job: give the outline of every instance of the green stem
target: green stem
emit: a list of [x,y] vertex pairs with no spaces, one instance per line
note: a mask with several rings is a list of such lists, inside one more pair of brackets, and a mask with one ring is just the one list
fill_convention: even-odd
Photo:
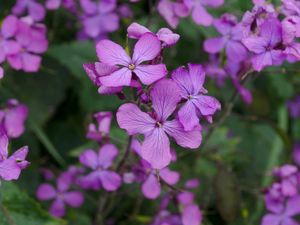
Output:
[[43,129],[33,122],[31,121],[29,121],[32,128],[35,134],[47,150],[50,154],[57,162],[61,167],[65,167],[66,166],[66,162],[65,161],[59,153],[57,149],[55,148],[53,144],[49,139],[47,136],[47,135],[43,130]]

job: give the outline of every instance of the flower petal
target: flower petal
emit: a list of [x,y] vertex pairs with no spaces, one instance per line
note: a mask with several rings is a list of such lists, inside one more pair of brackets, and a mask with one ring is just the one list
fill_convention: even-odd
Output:
[[222,37],[215,37],[217,38],[212,38],[205,40],[204,45],[204,50],[209,53],[214,54],[219,52],[225,47],[226,39]]
[[72,183],[73,179],[72,177],[74,176],[68,172],[64,172],[62,173],[61,173],[57,180],[57,187],[58,191],[63,192],[67,191],[70,187]]
[[121,183],[121,179],[120,175],[115,172],[111,171],[102,171],[99,173],[99,177],[102,183],[103,188],[107,191],[114,191],[118,189],[120,187]]
[[163,64],[159,64],[157,65],[138,65],[134,70],[135,73],[139,78],[143,84],[148,85],[149,85],[164,77],[165,77],[168,72],[165,65]]
[[57,198],[52,204],[49,210],[51,215],[55,216],[56,217],[63,217],[65,214],[65,205],[62,199]]
[[150,174],[146,180],[142,185],[142,191],[145,197],[149,199],[155,199],[160,195],[160,191],[161,191],[160,185],[156,177],[152,174]]
[[24,53],[21,54],[22,63],[22,67],[25,72],[37,72],[39,70],[42,59],[40,56],[24,52]]
[[294,216],[300,213],[300,196],[298,195],[295,196],[290,198],[289,198],[286,205],[286,210],[285,214],[289,216]]
[[252,60],[252,63],[253,69],[259,72],[260,71],[267,66],[271,66],[272,64],[272,57],[270,52],[265,52],[267,53],[258,54],[260,55],[255,55],[253,56],[251,62]]
[[132,75],[132,71],[127,68],[127,67],[120,68],[122,69],[117,70],[109,75],[99,77],[100,82],[105,86],[110,87],[117,87],[126,86],[130,86]]
[[174,120],[170,121],[166,121],[164,125],[164,129],[168,134],[174,138],[177,144],[183,147],[188,148],[197,148],[200,146],[202,139],[201,132],[201,128],[197,127],[190,131],[184,131],[184,129],[180,122],[177,120]]
[[248,50],[257,54],[260,54],[266,51],[267,44],[268,44],[266,40],[264,38],[260,37],[249,37],[244,39],[243,38],[242,42],[247,48]]
[[156,83],[150,93],[152,101],[152,106],[155,111],[157,114],[158,119],[162,122],[166,120],[174,111],[177,105],[181,98],[180,95],[180,90],[176,83],[173,81],[169,79],[163,79]]
[[159,172],[159,176],[167,183],[171,185],[173,185],[177,183],[179,181],[180,175],[179,173],[175,171],[171,171],[170,169],[166,167],[166,168],[161,169]]
[[138,39],[144,34],[148,32],[152,33],[151,32],[151,31],[144,26],[134,22],[135,23],[130,24],[127,29],[128,36],[129,38]]
[[148,133],[153,130],[155,126],[155,122],[148,114],[141,111],[136,105],[131,103],[126,103],[128,104],[123,104],[118,110],[117,115],[116,115],[118,123],[121,128],[126,130],[129,135],[132,135],[140,133],[143,134]]
[[198,206],[194,204],[190,204],[192,205],[185,206],[182,213],[182,219],[183,225],[200,225],[202,221],[202,214]]
[[157,169],[161,169],[167,166],[171,161],[172,156],[170,150],[170,145],[169,140],[163,129],[157,128],[155,128],[152,132],[146,136],[144,141],[142,145],[142,148],[141,155],[143,159],[150,163],[153,168]]
[[119,65],[128,66],[131,60],[130,58],[125,51],[121,46],[109,40],[101,40],[96,46],[97,55],[99,59],[102,63],[105,63],[111,65]]
[[66,193],[63,194],[63,198],[66,204],[67,204],[72,207],[76,208],[81,206],[82,205],[84,201],[84,197],[81,192],[77,191],[74,191]]
[[119,153],[118,150],[115,145],[111,144],[106,144],[102,146],[99,152],[98,159],[98,163],[102,168],[106,169],[112,165],[113,161],[118,154]]
[[200,3],[199,1],[195,1],[196,3],[196,4],[192,12],[192,17],[196,24],[200,25],[207,26],[211,25],[213,21],[213,18],[207,11]]
[[148,61],[154,59],[159,54],[161,50],[161,46],[160,42],[158,38],[155,34],[150,33],[146,33],[144,34],[143,34],[136,44],[134,48],[132,62],[136,65],[138,65],[145,61]]
[[11,157],[1,162],[0,163],[0,179],[8,181],[15,180],[16,180],[19,178],[21,171],[20,167],[17,164],[14,158]]
[[45,201],[43,200],[48,200],[52,199],[56,197],[57,193],[55,189],[52,185],[48,184],[44,183],[46,184],[41,184],[38,188],[36,194],[37,198],[40,200]]
[[98,165],[97,157],[98,159],[98,157],[95,151],[90,149],[88,149],[81,153],[79,157],[80,163],[87,167],[91,168],[92,169],[96,169]]
[[199,120],[197,115],[195,106],[194,105],[191,100],[190,102],[189,99],[187,102],[183,104],[183,105],[178,112],[178,118],[181,124],[183,125],[184,129],[184,130],[189,131],[199,124]]
[[239,62],[244,61],[247,57],[247,51],[245,47],[239,42],[241,41],[228,41],[226,45],[226,54],[229,60],[236,61],[234,62]]
[[14,36],[17,30],[18,26],[18,19],[17,17],[13,15],[8,15],[3,21],[1,29],[1,32],[4,37],[7,38]]
[[262,218],[262,222],[261,225],[280,225],[281,223],[281,215],[268,214],[266,215]]
[[201,114],[201,115],[206,116],[210,116],[214,114],[215,114],[216,111],[221,109],[221,105],[219,101],[215,98],[210,96],[201,95],[197,95],[192,101],[199,110]]

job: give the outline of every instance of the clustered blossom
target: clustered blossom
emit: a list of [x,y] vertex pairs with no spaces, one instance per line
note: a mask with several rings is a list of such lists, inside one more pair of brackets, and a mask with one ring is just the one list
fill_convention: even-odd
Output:
[[26,168],[30,164],[26,159],[28,152],[28,147],[26,146],[22,147],[9,156],[8,152],[8,148],[10,139],[19,137],[23,134],[24,130],[24,123],[27,118],[28,112],[27,107],[14,99],[7,100],[7,104],[4,108],[0,109],[0,182],[2,180],[9,181],[18,179],[22,170]]
[[276,181],[265,191],[265,201],[266,207],[269,212],[262,219],[262,225],[272,225],[278,224],[282,225],[297,224],[295,217],[300,214],[300,177],[299,162],[300,149],[298,144],[294,145],[294,150],[293,154],[296,165],[288,164],[284,165],[273,170],[273,175]]
[[213,16],[206,11],[206,7],[211,8],[216,8],[224,4],[224,0],[178,0],[174,1],[168,0],[161,0],[158,5],[158,10],[161,15],[172,28],[176,28],[178,25],[181,18],[188,17],[190,15],[195,23],[199,25],[207,26],[211,25],[213,21]]

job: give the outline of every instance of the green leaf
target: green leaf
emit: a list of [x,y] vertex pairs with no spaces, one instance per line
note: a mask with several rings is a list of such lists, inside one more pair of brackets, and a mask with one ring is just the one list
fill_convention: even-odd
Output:
[[45,211],[41,208],[39,204],[32,199],[25,193],[19,190],[15,184],[10,182],[4,182],[1,187],[2,201],[0,207],[0,224],[3,225],[62,225],[66,223],[62,220],[56,219],[51,216]]

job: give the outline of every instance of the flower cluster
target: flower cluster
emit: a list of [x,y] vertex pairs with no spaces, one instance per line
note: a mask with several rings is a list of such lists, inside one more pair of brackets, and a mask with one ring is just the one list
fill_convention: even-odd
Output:
[[2,180],[9,181],[18,179],[22,170],[26,168],[30,163],[25,159],[28,153],[28,148],[29,147],[25,146],[19,149],[9,156],[8,151],[9,141],[13,138],[17,138],[23,134],[24,130],[24,123],[27,117],[28,113],[27,107],[14,99],[9,99],[5,108],[0,109],[0,182]]
[[287,225],[288,224],[297,224],[295,217],[300,214],[300,172],[299,168],[300,164],[300,150],[299,145],[295,145],[293,154],[296,165],[288,164],[282,166],[273,170],[273,175],[276,180],[265,192],[265,201],[266,207],[269,213],[263,217],[262,221],[262,225],[277,224]]

